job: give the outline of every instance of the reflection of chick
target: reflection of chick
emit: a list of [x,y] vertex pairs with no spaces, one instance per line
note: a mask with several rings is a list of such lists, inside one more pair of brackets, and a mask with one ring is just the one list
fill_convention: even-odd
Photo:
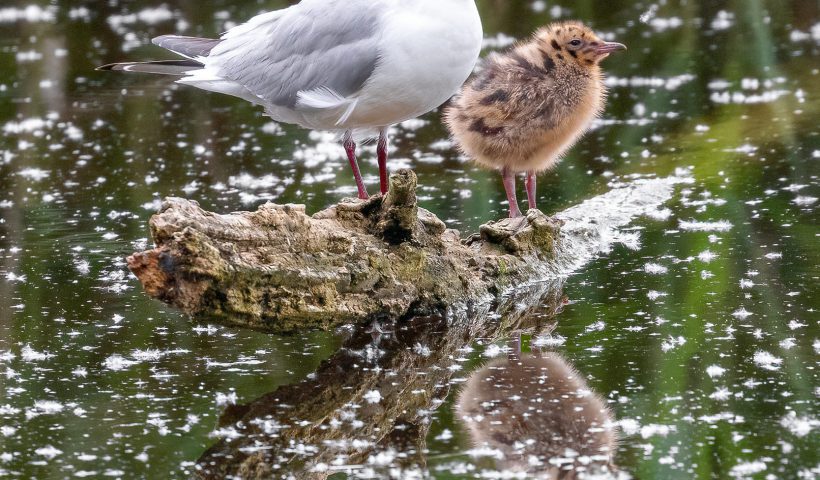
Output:
[[458,399],[457,409],[459,416],[466,424],[475,444],[499,450],[505,455],[496,467],[510,471],[526,472],[530,476],[549,479],[573,479],[582,471],[593,472],[611,467],[617,437],[611,428],[612,416],[601,397],[590,390],[580,374],[556,353],[545,353],[542,358],[530,357],[508,360],[496,360],[471,375]]
[[485,167],[501,170],[510,206],[510,217],[521,216],[516,199],[515,174],[526,171],[529,208],[535,208],[536,174],[553,166],[564,152],[573,145],[603,108],[606,94],[599,63],[613,52],[627,48],[622,44],[603,41],[590,29],[578,22],[565,22],[550,25],[537,31],[531,40],[520,44],[509,53],[491,56],[480,73],[465,86],[446,113],[446,122],[461,149]]

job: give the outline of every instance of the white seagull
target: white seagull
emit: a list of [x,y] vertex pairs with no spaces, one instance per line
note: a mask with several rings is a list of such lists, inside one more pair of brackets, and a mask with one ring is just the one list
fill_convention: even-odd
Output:
[[359,199],[369,198],[356,161],[354,131],[379,131],[378,154],[381,193],[388,192],[386,127],[421,115],[443,104],[461,87],[473,70],[482,46],[482,26],[474,0],[303,0],[294,6],[256,16],[246,23],[232,28],[218,39],[165,35],[153,39],[153,43],[186,58],[180,60],[109,64],[99,69],[181,76],[176,82],[241,98],[262,106],[275,121],[297,124],[306,128],[344,132],[343,143],[357,183]]

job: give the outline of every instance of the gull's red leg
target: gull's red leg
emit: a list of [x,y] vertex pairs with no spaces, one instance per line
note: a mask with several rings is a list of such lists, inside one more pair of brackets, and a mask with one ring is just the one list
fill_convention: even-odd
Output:
[[358,190],[358,198],[365,200],[369,198],[359,169],[356,157],[356,144],[352,136],[352,132],[348,130],[345,134],[343,139],[343,143],[350,165],[352,169]]
[[386,128],[380,129],[380,134],[377,146],[377,152],[380,180],[381,195],[385,195],[388,193],[389,187],[387,163],[388,155],[388,137]]
[[516,191],[516,182],[515,173],[505,166],[502,170],[502,174],[503,182],[509,204],[509,218],[516,218],[522,216],[518,205]]
[[536,175],[534,171],[530,171],[527,175],[526,186],[528,198],[528,208],[531,209],[537,208],[536,205],[536,187],[537,183],[536,179]]

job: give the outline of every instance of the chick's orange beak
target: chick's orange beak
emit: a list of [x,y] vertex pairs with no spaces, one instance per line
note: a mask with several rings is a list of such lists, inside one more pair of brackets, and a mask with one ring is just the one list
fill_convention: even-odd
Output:
[[627,50],[626,46],[620,43],[614,42],[605,42],[597,48],[596,51],[597,54],[602,55],[608,54],[616,51]]

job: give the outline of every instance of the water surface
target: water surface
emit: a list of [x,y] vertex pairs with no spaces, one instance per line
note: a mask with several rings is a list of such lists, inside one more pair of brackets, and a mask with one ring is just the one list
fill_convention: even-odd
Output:
[[[356,372],[342,379],[365,389],[338,413],[343,426],[332,440],[302,433],[287,446],[296,459],[268,473],[273,476],[348,475],[352,477],[523,478],[522,470],[548,472],[536,463],[579,457],[537,449],[539,431],[520,430],[518,441],[481,438],[459,405],[460,393],[491,367],[511,372],[524,361],[577,371],[577,385],[609,406],[609,427],[620,437],[614,449],[618,475],[639,478],[817,478],[820,329],[818,325],[818,198],[820,194],[820,8],[815,0],[614,2],[479,1],[490,52],[554,19],[581,18],[631,50],[606,62],[611,92],[607,113],[555,171],[540,179],[539,207],[552,213],[609,190],[611,184],[684,171],[692,177],[656,215],[639,219],[618,236],[619,243],[567,278],[532,292],[543,308],[492,316],[467,333],[432,320],[385,333],[313,332],[281,337],[199,324],[146,298],[125,267],[124,256],[148,246],[147,220],[165,196],[185,196],[219,212],[250,209],[267,200],[304,203],[313,212],[355,192],[346,161],[332,135],[274,123],[242,101],[176,86],[162,78],[94,72],[93,67],[111,61],[162,57],[149,38],[169,32],[211,36],[263,10],[285,6],[285,2],[111,2],[62,1],[0,5],[0,475],[25,478],[110,477],[184,478],[226,457],[219,452],[237,430],[229,422],[261,407],[283,425],[261,424],[262,431],[306,428],[276,397],[311,386],[328,393],[335,385],[321,374],[337,361]],[[448,142],[437,112],[395,128],[391,167],[410,166],[419,174],[421,203],[459,230],[469,231],[507,211],[501,180],[461,159]],[[407,399],[382,384],[394,375],[417,383],[411,419],[384,414]],[[524,381],[515,396],[549,402],[553,389]],[[365,147],[362,164],[371,191],[378,185],[374,146]],[[416,425],[377,448],[372,438],[403,424]],[[360,454],[325,459],[320,452],[352,447]],[[494,416],[517,419],[513,405],[497,405]]]

